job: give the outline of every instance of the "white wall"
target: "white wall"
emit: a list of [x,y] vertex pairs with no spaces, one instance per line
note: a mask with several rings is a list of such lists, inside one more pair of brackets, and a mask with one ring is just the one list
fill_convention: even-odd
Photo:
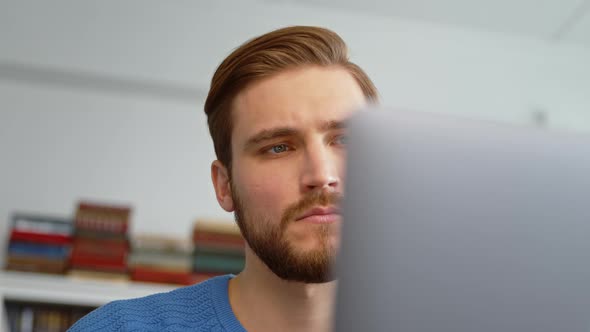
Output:
[[[280,26],[296,24],[311,24],[327,26],[339,32],[349,43],[354,59],[366,68],[378,85],[387,103],[411,108],[441,110],[465,113],[484,114],[516,121],[527,121],[531,107],[541,106],[548,109],[557,125],[578,127],[587,110],[590,79],[590,49],[572,45],[558,44],[510,35],[464,30],[454,27],[393,19],[351,12],[285,4],[272,4],[262,1],[224,1],[205,4],[195,1],[162,2],[158,1],[110,1],[90,3],[72,1],[57,1],[46,3],[21,1],[0,12],[1,60],[48,65],[60,68],[86,70],[115,76],[181,84],[206,91],[213,70],[228,52],[246,39]],[[583,114],[581,119],[571,114]]]
[[[116,78],[174,85],[187,90],[196,89],[196,96],[206,93],[213,70],[228,52],[244,40],[277,27],[298,24],[320,25],[334,29],[349,43],[353,60],[365,68],[380,89],[384,104],[409,109],[452,113],[529,125],[533,108],[548,112],[549,127],[590,131],[590,49],[578,45],[556,44],[523,37],[465,30],[459,28],[313,7],[250,1],[201,2],[119,1],[110,0],[92,3],[75,1],[29,2],[21,1],[5,5],[0,12],[0,64],[30,64],[69,71],[89,72]],[[180,98],[161,99],[156,96],[18,82],[4,78],[0,68],[0,220],[5,221],[13,210],[23,210],[62,214],[72,212],[77,198],[90,198],[133,203],[135,210],[133,230],[186,235],[194,218],[199,216],[230,217],[221,211],[214,199],[209,178],[209,165],[213,155],[201,104]]]
[[132,204],[135,208],[133,229],[137,230],[189,235],[191,221],[197,216],[220,217],[221,209],[217,208],[210,182],[209,167],[214,155],[209,136],[205,129],[206,117],[199,111],[203,106],[150,99],[76,92],[59,89],[43,89],[24,85],[0,84],[0,100],[12,107],[12,111],[0,112],[2,139],[1,147],[3,164],[0,176],[5,197],[1,204],[3,216],[13,210],[38,211],[59,214],[69,214],[74,211],[76,201],[80,198],[102,200]]

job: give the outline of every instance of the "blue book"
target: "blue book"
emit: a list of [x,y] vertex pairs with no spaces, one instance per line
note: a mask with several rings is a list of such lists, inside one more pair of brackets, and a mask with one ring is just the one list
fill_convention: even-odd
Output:
[[46,258],[57,259],[61,259],[66,258],[69,252],[70,248],[69,246],[58,245],[38,244],[25,242],[13,241],[9,245],[8,250],[8,254],[13,255],[41,256]]

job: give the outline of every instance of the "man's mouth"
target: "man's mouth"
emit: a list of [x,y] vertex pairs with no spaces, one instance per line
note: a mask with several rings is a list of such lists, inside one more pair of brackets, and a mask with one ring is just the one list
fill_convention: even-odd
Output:
[[297,218],[296,219],[297,222],[306,222],[322,224],[327,223],[332,223],[341,220],[341,215],[339,209],[335,207],[316,207],[308,210]]

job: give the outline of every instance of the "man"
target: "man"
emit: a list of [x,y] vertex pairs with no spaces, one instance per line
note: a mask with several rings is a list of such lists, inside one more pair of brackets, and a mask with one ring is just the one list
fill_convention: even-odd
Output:
[[329,331],[331,327],[335,284],[330,268],[338,248],[341,223],[338,204],[344,191],[344,167],[346,151],[346,119],[356,110],[377,98],[376,89],[365,73],[357,66],[349,62],[346,45],[338,35],[326,29],[311,27],[291,27],[277,30],[254,39],[241,46],[222,62],[213,77],[205,109],[218,160],[212,162],[211,175],[218,202],[225,211],[233,212],[247,244],[245,250],[246,262],[244,270],[237,276],[223,276],[164,294],[158,294],[138,299],[113,302],[93,312],[72,327],[71,331],[118,331],[125,330],[148,331]]

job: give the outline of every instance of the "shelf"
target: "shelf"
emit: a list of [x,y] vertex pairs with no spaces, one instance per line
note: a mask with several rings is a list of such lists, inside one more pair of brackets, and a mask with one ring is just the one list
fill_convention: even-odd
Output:
[[127,281],[119,282],[96,280],[76,279],[65,276],[9,271],[0,271],[0,294],[1,300],[12,300],[86,306],[99,306],[115,300],[140,297],[156,293],[169,291],[181,286],[173,286]]

